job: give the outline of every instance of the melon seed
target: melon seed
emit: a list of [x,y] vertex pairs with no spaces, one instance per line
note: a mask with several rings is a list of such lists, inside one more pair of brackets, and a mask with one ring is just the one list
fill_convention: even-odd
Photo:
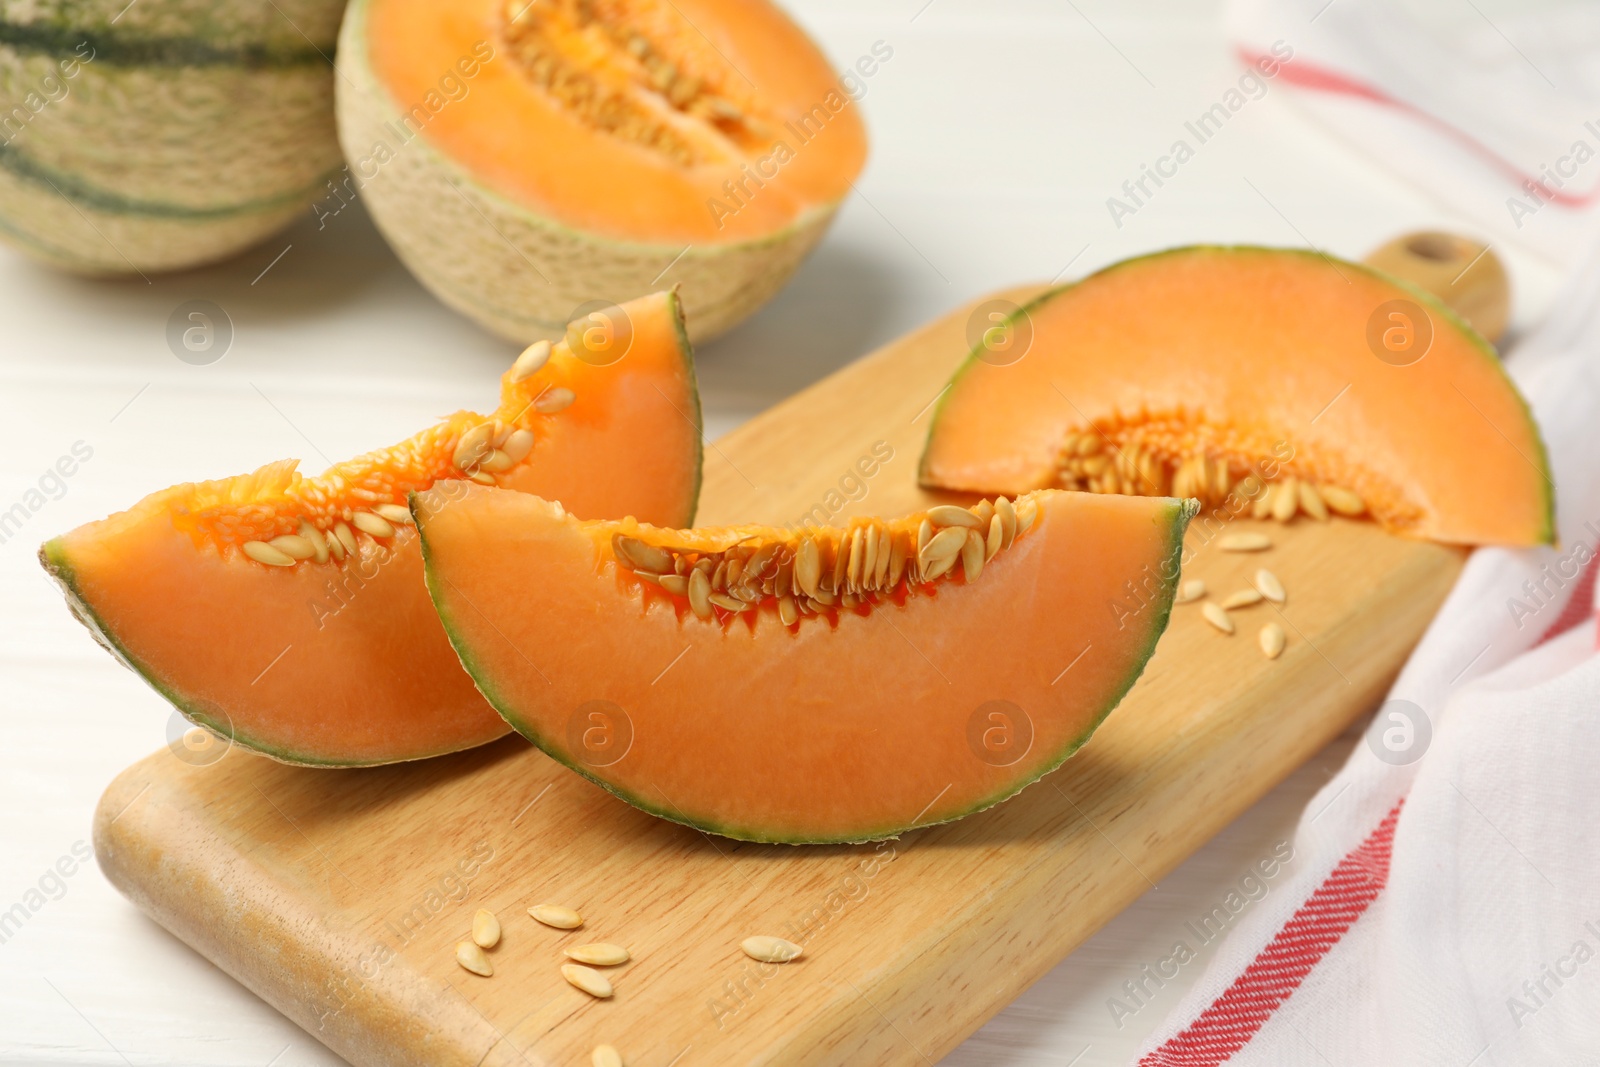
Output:
[[1329,513],[1323,497],[1315,485],[1308,481],[1301,481],[1299,488],[1299,504],[1301,509],[1317,521],[1328,521]]
[[469,479],[478,484],[488,486],[493,486],[497,484],[492,474],[481,470],[473,470],[468,475]]
[[548,390],[537,399],[534,403],[535,410],[542,414],[554,414],[568,408],[576,399],[575,393],[570,389],[562,387],[556,387]]
[[659,585],[668,592],[680,596],[687,596],[689,580],[681,575],[673,574],[661,575],[656,579]]
[[624,1062],[620,1054],[612,1045],[599,1045],[594,1048],[591,1054],[591,1067],[625,1067]]
[[580,927],[583,921],[579,913],[571,908],[554,904],[540,904],[528,909],[528,915],[542,924],[556,929],[569,930]]
[[561,966],[560,971],[565,980],[575,987],[597,998],[603,999],[612,997],[614,991],[609,979],[601,973],[589,967],[577,964],[568,964]]
[[376,504],[371,510],[376,514],[391,523],[397,526],[413,524],[413,517],[408,507],[402,505],[390,503]]
[[917,533],[916,548],[916,553],[919,557],[921,553],[930,541],[933,535],[932,523],[925,517],[919,525]]
[[970,529],[979,529],[987,525],[969,510],[952,505],[938,505],[928,510],[927,519],[937,527],[962,527]]
[[471,972],[481,976],[488,977],[493,975],[493,969],[492,964],[482,947],[470,941],[465,941],[458,944],[456,948],[456,958],[459,965]]
[[502,473],[511,469],[515,464],[508,454],[497,449],[492,449],[478,464],[478,470],[496,473]]
[[459,469],[466,471],[473,469],[489,452],[494,429],[492,422],[485,422],[471,428],[463,433],[452,455],[452,462]]
[[314,545],[307,539],[297,534],[280,535],[266,543],[296,560],[305,560],[313,558],[317,554]]
[[1286,603],[1286,592],[1280,580],[1271,572],[1263,568],[1257,570],[1254,576],[1254,586],[1267,599],[1278,604]]
[[351,522],[359,530],[376,538],[386,538],[393,537],[396,531],[388,521],[372,512],[358,511],[352,515]]
[[1300,506],[1299,480],[1292,476],[1284,479],[1279,485],[1272,502],[1272,517],[1279,522],[1288,522],[1294,517]]
[[1201,605],[1201,612],[1206,621],[1218,630],[1225,634],[1232,635],[1235,631],[1235,626],[1225,610],[1214,602],[1208,601]]
[[748,609],[753,606],[741,600],[720,592],[712,592],[707,596],[710,604],[731,612],[737,613]]
[[252,540],[243,543],[241,549],[246,556],[255,561],[269,566],[286,567],[293,566],[295,559],[281,550],[265,542]]
[[[515,384],[526,380],[545,366],[551,356],[552,346],[550,340],[539,340],[530,345],[518,356],[510,371],[510,381]],[[531,7],[531,0],[511,0],[517,4],[527,3]]]
[[672,555],[664,549],[647,543],[637,538],[617,533],[613,538],[613,548],[616,555],[634,571],[645,571],[657,575],[666,574],[672,571],[674,562]]
[[1269,622],[1262,627],[1258,635],[1258,642],[1261,649],[1268,659],[1277,659],[1284,649],[1286,641],[1285,631],[1275,622]]
[[1245,588],[1237,591],[1224,598],[1220,605],[1226,610],[1232,610],[1238,608],[1247,607],[1261,602],[1264,594],[1253,588]]
[[1265,550],[1272,546],[1272,541],[1267,535],[1256,532],[1242,532],[1223,535],[1218,538],[1217,546],[1220,550],[1230,552],[1252,552]]
[[960,553],[967,540],[967,528],[957,526],[939,530],[918,553],[919,564],[926,570],[931,568],[939,562],[946,559],[952,559]]
[[1016,511],[1010,500],[1005,497],[999,497],[995,502],[996,515],[1001,519],[1003,532],[1003,548],[1009,548],[1015,539],[1017,528],[1017,516]]
[[501,935],[501,926],[494,913],[486,909],[478,909],[473,917],[471,936],[474,943],[484,949],[492,948],[499,942]]
[[308,522],[302,520],[299,525],[298,534],[313,546],[314,556],[317,562],[323,563],[328,561],[330,554],[330,546],[323,534]]
[[967,582],[971,583],[977,581],[982,571],[984,563],[985,541],[976,529],[967,530],[966,538],[961,550],[962,565]]
[[1346,516],[1359,516],[1366,510],[1365,503],[1359,495],[1349,490],[1333,486],[1323,486],[1320,490],[1321,495],[1328,508],[1334,512]]
[[795,599],[789,596],[783,596],[778,599],[778,610],[780,619],[785,626],[793,626],[798,620],[798,609]]
[[710,600],[711,584],[704,571],[697,567],[690,573],[687,593],[691,609],[698,618],[705,620],[712,618],[712,609]]
[[991,559],[1003,548],[1004,538],[1003,521],[997,512],[991,517],[988,533],[985,544],[985,560]]
[[1206,586],[1204,581],[1200,579],[1190,579],[1182,583],[1175,601],[1180,604],[1194,601],[1206,596]]
[[821,573],[821,560],[817,542],[807,536],[801,539],[796,552],[794,575],[795,585],[810,598],[817,595]]
[[359,555],[358,545],[354,534],[346,523],[340,521],[334,528],[334,535],[349,555]]
[[1278,491],[1278,486],[1269,484],[1264,489],[1255,499],[1252,504],[1251,514],[1252,518],[1259,520],[1267,518],[1272,515],[1274,507],[1274,500]]
[[746,955],[761,962],[774,963],[783,963],[791,961],[801,956],[803,951],[800,945],[778,937],[760,935],[747,938],[741,942],[741,948]]
[[1017,504],[1018,528],[1017,532],[1019,536],[1028,531],[1038,517],[1038,506],[1036,501],[1032,496],[1024,498],[1020,498]]
[[629,952],[625,947],[608,943],[593,943],[567,948],[564,953],[567,957],[579,963],[596,966],[615,966],[627,962],[631,957]]
[[501,450],[513,465],[519,463],[529,455],[535,442],[534,434],[530,430],[524,429],[518,429],[509,434]]

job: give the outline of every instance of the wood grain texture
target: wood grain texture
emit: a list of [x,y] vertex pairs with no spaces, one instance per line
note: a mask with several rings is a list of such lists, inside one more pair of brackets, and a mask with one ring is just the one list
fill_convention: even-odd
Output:
[[[106,791],[96,821],[97,855],[110,880],[154,918],[354,1064],[585,1065],[595,1043],[616,1044],[630,1066],[924,1064],[939,1058],[1377,701],[1454,580],[1464,557],[1461,551],[1391,538],[1364,523],[1303,521],[1269,530],[1277,544],[1269,554],[1221,554],[1204,524],[1192,528],[1187,571],[1225,595],[1267,564],[1289,588],[1287,606],[1242,609],[1234,638],[1211,631],[1193,606],[1180,607],[1144,676],[1087,747],[1060,769],[994,810],[873,846],[757,846],[718,839],[638,813],[514,738],[462,755],[396,768],[335,772],[290,768],[237,751],[197,767],[164,750],[127,769]],[[702,521],[796,521],[809,512],[896,514],[925,503],[914,473],[932,402],[967,346],[965,308],[791,398],[708,448]],[[627,945],[635,961],[611,971],[617,996],[597,1002],[561,980],[561,948],[599,939]],[[496,910],[506,930],[487,980],[461,970],[453,956],[479,906]],[[805,944],[805,958],[781,967],[756,965],[738,950],[751,933],[774,933]],[[545,900],[579,907],[587,925],[569,934],[538,926],[525,909]],[[1260,656],[1254,632],[1272,618],[1283,622],[1290,644],[1276,663]]]

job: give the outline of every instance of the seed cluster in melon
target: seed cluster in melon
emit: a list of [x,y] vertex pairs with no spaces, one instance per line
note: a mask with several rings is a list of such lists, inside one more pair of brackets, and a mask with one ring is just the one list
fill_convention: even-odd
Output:
[[[1006,327],[1023,342],[1005,354],[981,344],[960,368],[936,410],[919,473],[924,486],[1008,494],[1048,486],[1082,491],[1196,498],[1212,511],[1282,520],[1366,516],[1399,534],[1450,543],[1528,545],[1552,539],[1552,483],[1542,442],[1525,403],[1486,342],[1435,298],[1370,269],[1309,251],[1246,247],[1190,247],[1129,260],[1041,296],[1013,314]],[[1379,342],[1392,329],[1415,348],[1392,351]]]
[[700,471],[699,411],[692,362],[675,296],[660,293],[614,310],[630,323],[627,351],[596,360],[592,352],[544,342],[529,348],[502,380],[501,407],[489,417],[463,411],[391,448],[346,461],[315,477],[304,477],[290,459],[237,478],[179,485],[148,496],[131,509],[54,539],[41,549],[41,561],[95,635],[196,723],[284,761],[325,765],[375,764],[422,757],[485,743],[507,730],[463,673],[429,603],[406,496],[429,488],[446,496],[468,486],[559,496],[582,514],[644,516],[670,523],[692,521]]
[[[414,496],[429,589],[452,642],[483,693],[518,730],[552,756],[647,811],[729,837],[793,843],[876,839],[979,811],[1017,792],[1075,752],[1133,684],[1168,621],[1191,504],[1174,500],[1046,491],[964,507],[943,506],[897,519],[855,519],[847,527],[666,529],[633,522],[586,522],[537,497],[471,488],[448,502],[435,490]],[[1123,598],[1130,580],[1149,592],[1140,611],[1119,618],[1103,606]]]

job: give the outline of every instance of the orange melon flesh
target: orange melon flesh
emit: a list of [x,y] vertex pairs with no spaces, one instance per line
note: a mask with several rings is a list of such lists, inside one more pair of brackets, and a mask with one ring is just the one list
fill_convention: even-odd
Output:
[[[425,492],[414,498],[431,593],[453,644],[487,698],[519,731],[556,759],[648,812],[733,838],[794,843],[870,840],[967,815],[1009,797],[1075,752],[1131,686],[1167,623],[1191,504],[1174,500],[1045,491],[1018,502],[1018,514],[1033,508],[1034,523],[968,578],[965,563],[926,582],[908,577],[847,601],[836,587],[837,606],[786,623],[775,594],[749,610],[698,615],[691,601],[643,578],[617,546],[628,539],[687,555],[819,539],[824,576],[845,531],[744,527],[668,531],[630,522],[582,522],[540,498],[471,487],[456,500]],[[916,530],[920,515],[887,529]]]
[[[1032,339],[1021,359],[980,347],[959,370],[937,411],[922,461],[921,480],[928,487],[1012,493],[1061,483],[1063,446],[1071,438],[1108,457],[1145,445],[1156,459],[1143,475],[1107,490],[1205,496],[1194,478],[1177,479],[1172,464],[1189,454],[1227,463],[1234,486],[1254,475],[1267,484],[1289,478],[1356,492],[1368,513],[1395,533],[1449,543],[1527,545],[1553,539],[1553,497],[1546,453],[1528,409],[1486,342],[1435,299],[1365,267],[1302,250],[1192,246],[1130,260],[1043,295],[1014,316],[1015,337]],[[1432,347],[1412,363],[1415,350],[1380,359],[1369,339],[1370,324],[1404,325],[1386,315],[1391,301],[1405,301],[1431,325]]]
[[[597,516],[633,514],[666,522],[690,522],[698,493],[700,433],[695,377],[674,294],[658,294],[623,306],[634,330],[625,356],[603,365],[589,351],[558,344],[541,370],[519,381],[515,367],[502,381],[502,405],[492,418],[462,412],[392,448],[341,463],[315,479],[300,476],[292,459],[234,479],[178,485],[151,495],[129,510],[72,531],[42,546],[41,561],[98,639],[198,724],[286,762],[335,765],[381,764],[457,750],[493,740],[507,729],[460,668],[426,595],[416,530],[405,521],[407,493],[432,487],[445,494],[479,480],[509,489],[560,496],[577,512]],[[456,465],[463,437],[485,423],[534,435],[531,450],[506,470],[497,462]],[[245,546],[272,542],[293,547],[309,526],[328,551],[284,565],[267,565],[247,555]],[[357,520],[376,530],[376,508],[387,513],[391,536],[362,533]],[[574,395],[569,405],[546,414],[549,400],[565,388]],[[340,523],[354,548],[340,553]]]
[[[372,71],[401,109],[414,109],[430,143],[455,164],[506,198],[581,231],[646,243],[725,243],[776,234],[813,210],[831,206],[843,197],[864,163],[867,138],[856,107],[840,90],[838,75],[802,30],[765,0],[453,0],[369,0],[366,10]],[[440,75],[451,76],[464,57],[484,56],[460,98],[442,102]],[[725,213],[707,209],[713,200],[739,209]],[[728,182],[744,190],[730,196]]]

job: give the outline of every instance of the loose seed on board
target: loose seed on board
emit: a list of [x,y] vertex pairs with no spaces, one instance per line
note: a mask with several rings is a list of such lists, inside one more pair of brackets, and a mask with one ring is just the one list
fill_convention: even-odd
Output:
[[494,913],[486,909],[477,909],[472,924],[472,940],[478,946],[485,949],[492,948],[499,942],[501,935],[501,926]]
[[1355,492],[1335,486],[1322,486],[1320,490],[1321,496],[1330,510],[1343,516],[1359,516],[1367,510],[1363,499]]
[[762,962],[775,963],[783,963],[791,961],[801,956],[803,951],[800,945],[777,937],[760,935],[747,938],[741,942],[741,948],[747,956]]
[[1245,588],[1231,594],[1222,600],[1221,605],[1226,611],[1250,606],[1261,602],[1264,594],[1253,588]]
[[1214,602],[1208,601],[1201,605],[1202,614],[1206,621],[1218,630],[1225,634],[1232,635],[1235,631],[1235,626],[1225,610]]
[[465,941],[458,944],[456,948],[456,958],[459,965],[471,972],[481,976],[488,977],[493,975],[493,966],[487,955],[479,945],[470,941]]
[[409,509],[404,505],[389,503],[375,505],[371,510],[378,516],[397,526],[413,524],[413,517]]
[[935,527],[962,527],[970,529],[983,529],[987,524],[968,509],[952,505],[938,505],[928,510],[927,518]]
[[556,387],[550,389],[540,396],[534,403],[535,410],[543,414],[552,414],[565,410],[575,401],[576,395],[572,390],[562,387]]
[[591,1054],[591,1067],[626,1067],[620,1053],[611,1045],[601,1045],[595,1047]]
[[1301,509],[1317,521],[1328,521],[1329,513],[1323,497],[1316,486],[1308,481],[1301,481],[1299,488],[1299,505]]
[[625,947],[608,943],[593,943],[565,949],[565,956],[579,963],[597,966],[615,966],[626,962],[632,957]]
[[1242,532],[1223,535],[1218,538],[1217,545],[1220,550],[1230,552],[1252,552],[1265,550],[1272,546],[1272,541],[1267,535],[1255,532]]
[[246,556],[255,561],[269,566],[284,567],[292,566],[295,562],[294,558],[280,549],[262,541],[248,541],[241,544],[241,549]]
[[1256,589],[1267,599],[1278,604],[1286,603],[1286,592],[1280,580],[1271,572],[1263,568],[1257,570],[1254,576],[1253,583]]
[[1284,649],[1286,641],[1285,631],[1276,622],[1269,622],[1262,627],[1258,635],[1258,642],[1261,649],[1268,659],[1277,659]]
[[1288,522],[1294,517],[1300,507],[1299,480],[1291,476],[1286,478],[1279,484],[1272,503],[1272,517],[1279,522]]
[[565,964],[560,969],[561,974],[570,984],[594,997],[603,999],[611,997],[614,991],[610,981],[605,975],[589,967],[577,964]]
[[[540,340],[528,346],[519,356],[511,368],[510,379],[511,383],[520,383],[539,371],[549,360],[553,347],[549,340]],[[512,0],[516,3],[524,3],[528,0]]]
[[582,925],[583,920],[578,912],[568,907],[552,904],[539,904],[528,909],[528,914],[543,925],[562,930],[576,929]]
[[1176,603],[1188,603],[1203,598],[1206,594],[1207,589],[1204,581],[1200,579],[1190,579],[1182,583],[1175,599]]
[[389,538],[395,535],[395,527],[385,519],[371,512],[359,511],[352,515],[351,522],[359,530],[376,538]]

